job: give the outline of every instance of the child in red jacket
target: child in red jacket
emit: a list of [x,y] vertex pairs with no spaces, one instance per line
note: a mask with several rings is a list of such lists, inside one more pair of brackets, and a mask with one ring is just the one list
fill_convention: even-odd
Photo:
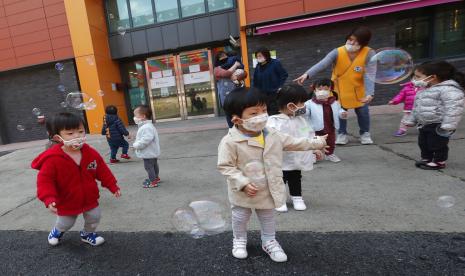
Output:
[[60,113],[53,117],[50,123],[50,135],[57,143],[34,159],[31,166],[39,171],[37,178],[37,196],[51,212],[57,214],[56,224],[48,236],[49,245],[57,245],[64,233],[73,226],[79,213],[84,215],[84,229],[80,232],[81,240],[94,246],[102,244],[105,240],[95,232],[100,220],[101,213],[98,202],[99,190],[95,180],[99,180],[103,186],[110,190],[116,197],[120,197],[121,193],[114,176],[98,152],[85,143],[85,131],[82,119],[76,115],[69,113]]

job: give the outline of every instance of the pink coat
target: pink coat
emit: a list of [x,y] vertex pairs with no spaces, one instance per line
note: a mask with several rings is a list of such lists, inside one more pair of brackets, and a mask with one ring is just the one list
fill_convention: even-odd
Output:
[[417,90],[412,83],[413,82],[408,82],[400,86],[404,86],[403,87],[397,95],[392,99],[392,103],[395,105],[400,104],[398,103],[404,102],[404,110],[409,111],[411,111],[413,108],[415,97]]

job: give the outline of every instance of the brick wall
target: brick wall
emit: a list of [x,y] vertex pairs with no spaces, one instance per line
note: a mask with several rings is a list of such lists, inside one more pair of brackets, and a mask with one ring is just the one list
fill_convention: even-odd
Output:
[[[51,63],[27,68],[9,71],[2,73],[0,77],[0,132],[2,144],[27,141],[47,138],[44,125],[37,123],[37,117],[32,114],[32,109],[36,107],[40,109],[47,118],[58,112],[69,110],[68,111],[83,115],[81,111],[67,109],[61,107],[60,103],[65,100],[66,93],[79,90],[74,64],[74,60],[62,62],[64,65],[64,70],[60,74],[55,68],[55,63]],[[62,82],[67,89],[67,92],[59,92],[57,86]],[[26,129],[22,131],[17,130],[17,125],[23,125]]]
[[[363,25],[371,28],[373,35],[369,46],[374,49],[378,49],[384,47],[395,47],[395,15],[381,15],[368,18],[335,23],[331,24],[300,29],[273,33],[266,35],[248,37],[249,64],[252,66],[250,54],[254,52],[259,46],[264,46],[272,50],[277,50],[277,57],[282,63],[289,74],[288,83],[302,74],[313,65],[323,58],[331,50],[344,44],[345,42],[345,37],[354,26]],[[385,104],[399,91],[399,84],[389,85],[381,85],[377,84],[375,88],[375,99],[372,105],[380,105]],[[461,71],[465,71],[465,58],[461,59],[451,60]],[[331,77],[331,69],[329,68],[315,77]],[[308,87],[310,82],[308,81],[304,84]],[[251,66],[251,74],[253,77],[253,69]]]

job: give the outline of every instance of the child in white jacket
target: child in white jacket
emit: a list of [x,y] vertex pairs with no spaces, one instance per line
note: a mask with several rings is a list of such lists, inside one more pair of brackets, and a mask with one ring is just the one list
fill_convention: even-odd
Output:
[[[267,127],[274,128],[280,132],[296,138],[313,138],[315,133],[305,117],[306,109],[305,103],[309,95],[302,86],[296,84],[292,84],[283,87],[278,93],[277,100],[280,114],[274,115],[270,117],[267,123]],[[283,164],[282,166],[284,183],[288,184],[293,206],[295,210],[301,211],[307,208],[302,196],[301,180],[302,176],[301,171],[308,171],[313,169],[313,164],[315,161],[315,154],[318,159],[322,158],[323,154],[320,150],[315,151],[288,151],[283,153]],[[286,203],[280,207],[274,209],[279,212],[287,212],[288,210]]]
[[312,86],[314,90],[312,99],[308,100],[305,104],[307,108],[306,116],[316,133],[316,135],[328,135],[327,139],[327,143],[329,147],[326,151],[325,159],[336,163],[342,160],[334,154],[336,139],[336,130],[339,129],[339,118],[343,119],[347,119],[347,112],[341,106],[337,100],[337,96],[333,90],[333,82],[329,79],[321,79],[314,82]]
[[157,159],[160,154],[160,149],[158,133],[151,120],[152,113],[149,107],[144,105],[137,107],[134,111],[134,122],[138,125],[138,129],[135,141],[133,145],[137,157],[143,159],[144,163],[144,167],[148,174],[149,178],[144,181],[143,186],[145,188],[150,188],[157,187],[160,181],[159,174],[159,169]]

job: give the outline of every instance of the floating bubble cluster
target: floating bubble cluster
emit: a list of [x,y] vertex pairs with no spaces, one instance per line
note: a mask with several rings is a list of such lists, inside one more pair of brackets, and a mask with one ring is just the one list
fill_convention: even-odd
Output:
[[72,92],[67,95],[66,100],[65,99],[66,106],[81,110],[91,110],[95,109],[97,105],[96,104],[93,98],[91,98],[88,94],[79,92]]

